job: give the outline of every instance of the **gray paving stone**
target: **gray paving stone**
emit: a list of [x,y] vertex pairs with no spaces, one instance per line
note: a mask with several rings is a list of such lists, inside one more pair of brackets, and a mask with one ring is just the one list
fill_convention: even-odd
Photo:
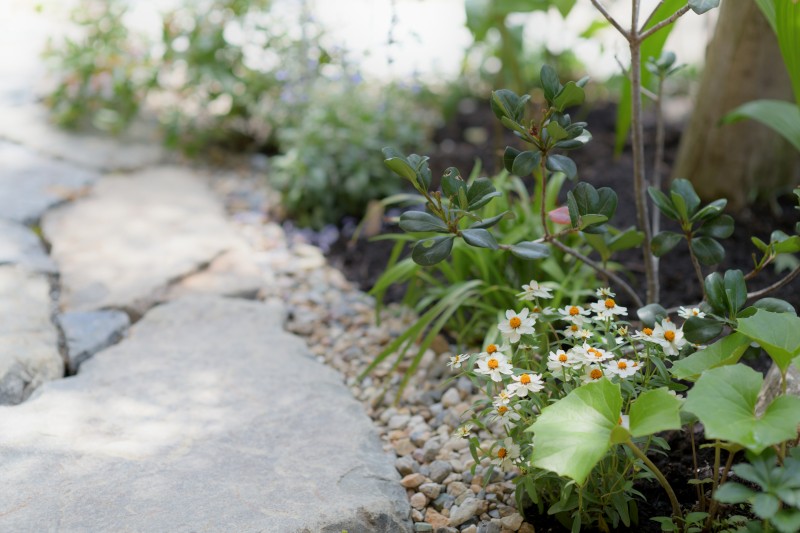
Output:
[[36,223],[47,209],[85,193],[87,187],[99,177],[98,173],[61,161],[57,161],[15,144],[0,141],[0,218],[7,219],[29,225]]
[[199,175],[186,168],[163,166],[123,175],[108,176],[99,181],[89,196],[49,212],[42,220],[44,234],[52,246],[51,253],[61,272],[61,303],[64,310],[86,311],[107,308],[121,309],[136,317],[141,316],[149,307],[165,299],[169,287],[174,283],[206,268],[217,257],[238,245],[240,238],[229,224],[219,202],[208,189]]
[[166,154],[162,146],[154,139],[150,142],[140,142],[123,138],[119,139],[106,135],[75,132],[58,128],[49,121],[47,108],[40,104],[21,105],[0,105],[0,137],[23,145],[36,151],[58,159],[62,159],[89,168],[102,171],[133,170],[156,164],[166,159]]
[[0,407],[0,454],[3,458],[3,482],[0,486],[0,531],[29,532],[51,531],[298,532],[360,533],[410,531],[409,506],[390,458],[383,452],[374,427],[335,371],[313,360],[301,340],[282,331],[283,309],[252,301],[197,296],[156,307],[132,328],[128,338],[88,360],[77,376],[47,384],[28,402],[12,408]]
[[58,334],[51,320],[52,305],[50,297],[50,284],[44,275],[27,272],[18,266],[0,266],[0,352],[0,404],[15,404],[21,402],[43,383],[63,376],[64,363],[58,350]]
[[68,312],[60,315],[58,319],[66,340],[67,348],[67,370],[73,374],[77,372],[81,364],[99,351],[112,345],[119,341],[128,329],[130,322],[128,315],[124,312],[115,310],[103,310],[99,311],[77,312]]
[[0,265],[10,264],[19,265],[28,271],[53,274],[57,272],[57,266],[47,254],[39,237],[29,228],[13,221],[0,219]]

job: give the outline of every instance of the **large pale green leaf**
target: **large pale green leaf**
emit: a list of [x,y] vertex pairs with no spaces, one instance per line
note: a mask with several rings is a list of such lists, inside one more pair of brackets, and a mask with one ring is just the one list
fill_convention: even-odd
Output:
[[780,396],[769,405],[761,417],[757,416],[755,410],[759,392],[764,379],[759,372],[743,365],[733,365],[720,367],[706,371],[687,394],[687,399],[684,405],[685,410],[696,415],[705,427],[705,436],[709,439],[720,439],[740,445],[757,454],[761,453],[765,448],[797,436],[797,424],[800,423],[800,398],[792,396]]
[[635,437],[650,435],[662,431],[673,429],[679,429],[681,425],[680,414],[681,401],[665,387],[650,390],[643,393],[631,404],[630,413],[630,433]]
[[676,379],[694,381],[706,370],[718,367],[737,363],[751,342],[749,338],[739,333],[734,333],[683,359],[673,363],[670,371]]
[[770,356],[782,371],[786,370],[791,363],[792,359],[800,355],[800,317],[789,313],[776,313],[759,309],[753,316],[738,320],[737,331],[749,337],[758,343]]
[[534,443],[533,462],[534,466],[572,478],[579,484],[583,483],[599,460],[605,455],[612,445],[611,434],[618,425],[622,403],[619,385],[613,384],[603,377],[598,381],[589,383],[574,390],[563,399],[543,409],[537,421],[528,429],[534,432]]
[[794,103],[776,100],[757,100],[743,104],[729,113],[722,119],[723,123],[733,123],[745,119],[755,120],[769,127],[782,136],[800,151],[800,107]]
[[800,106],[800,3],[795,0],[776,0],[776,30],[779,44],[786,68],[790,76],[797,105]]

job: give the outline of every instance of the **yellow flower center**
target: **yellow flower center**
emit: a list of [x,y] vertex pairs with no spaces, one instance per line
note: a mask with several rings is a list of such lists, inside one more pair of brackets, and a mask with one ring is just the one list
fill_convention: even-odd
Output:
[[491,344],[487,346],[486,351],[487,353],[492,354],[498,351],[498,347],[494,344]]
[[645,327],[642,331],[644,334],[649,336],[653,334],[653,330],[650,328]]
[[593,355],[597,358],[602,358],[603,356],[603,354],[598,350],[594,348],[590,348],[586,351],[589,353]]
[[498,368],[499,366],[499,361],[495,358],[490,358],[487,363],[488,368],[492,369],[493,370]]
[[616,305],[616,304],[614,300],[610,298],[609,298],[605,300],[604,304],[607,309],[613,309]]
[[694,316],[698,316],[699,315],[699,311],[698,309],[694,309],[693,308],[692,313]]
[[567,362],[568,358],[566,354],[565,353],[561,353],[560,355],[559,353],[558,360],[562,363],[563,363]]
[[618,369],[622,370],[626,369],[628,365],[627,364],[625,361],[618,361],[617,365],[618,367]]
[[670,330],[666,331],[665,330],[664,337],[668,342],[673,342],[675,338],[675,332]]
[[497,408],[497,412],[499,415],[503,415],[508,411],[508,407],[503,405],[502,405]]
[[526,385],[530,383],[531,381],[531,379],[529,375],[527,374],[522,374],[520,377],[520,383],[524,385]]
[[570,330],[573,332],[579,331],[578,330],[578,326],[575,324],[574,324],[570,326]]
[[569,314],[572,316],[575,316],[579,314],[580,313],[580,309],[576,306],[572,306],[569,310]]
[[539,313],[541,312],[541,308],[537,306],[536,305],[533,309],[534,314],[535,313]]
[[507,455],[507,450],[503,447],[501,447],[497,452],[497,454],[498,458],[502,459],[506,457]]
[[600,369],[594,368],[596,369],[592,369],[589,375],[590,378],[594,380],[600,379],[603,375],[602,371]]
[[509,321],[509,324],[511,328],[519,328],[521,325],[521,320],[520,318],[515,316],[516,317],[512,317]]

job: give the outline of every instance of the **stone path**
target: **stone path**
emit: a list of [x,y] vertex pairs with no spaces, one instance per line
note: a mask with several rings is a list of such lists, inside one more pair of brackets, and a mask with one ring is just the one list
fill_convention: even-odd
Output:
[[65,135],[42,122],[41,110],[28,103],[17,106],[0,132],[0,401],[0,449],[4,481],[0,486],[0,531],[28,532],[141,531],[393,532],[411,530],[409,504],[391,456],[383,451],[374,426],[335,371],[315,360],[301,339],[284,331],[284,304],[256,299],[272,283],[251,249],[232,226],[218,200],[207,188],[207,172],[163,164],[161,153],[104,139]]

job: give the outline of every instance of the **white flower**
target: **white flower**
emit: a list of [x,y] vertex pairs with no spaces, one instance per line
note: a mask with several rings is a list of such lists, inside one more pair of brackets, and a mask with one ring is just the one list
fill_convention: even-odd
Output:
[[585,329],[579,329],[575,334],[575,338],[578,339],[585,341],[589,340],[594,334],[594,333],[589,330]]
[[600,348],[593,347],[584,342],[584,344],[580,347],[576,347],[575,351],[586,363],[591,364],[603,362],[614,357],[614,354]]
[[466,424],[461,426],[455,431],[453,435],[460,438],[468,438],[473,427],[473,424]]
[[501,405],[508,405],[510,402],[512,394],[510,394],[507,390],[503,389],[498,394],[493,401],[493,406],[498,407]]
[[620,306],[618,306],[613,298],[607,298],[604,300],[600,300],[594,303],[590,304],[590,308],[595,314],[595,318],[598,320],[603,320],[614,319],[616,315],[627,316],[627,308]]
[[580,329],[579,325],[572,324],[562,331],[562,335],[567,339],[576,338]]
[[605,372],[600,366],[596,365],[587,365],[584,370],[581,380],[585,383],[593,381],[597,381],[605,376]]
[[596,296],[601,299],[612,298],[613,298],[617,295],[613,292],[612,292],[610,288],[606,287],[604,288],[600,288],[596,290]]
[[563,369],[568,369],[573,367],[576,362],[572,351],[566,352],[560,349],[555,352],[550,352],[547,364],[549,370],[557,377],[563,373]]
[[494,408],[492,415],[492,421],[499,421],[503,423],[508,423],[513,421],[517,421],[521,418],[519,414],[511,407],[506,405],[499,405]]
[[631,337],[632,339],[650,342],[657,343],[657,340],[653,336],[653,330],[648,327],[644,327],[641,331],[637,330]]
[[653,331],[653,337],[656,342],[662,346],[665,355],[672,356],[678,355],[679,351],[687,342],[683,334],[682,329],[677,328],[670,320],[666,319],[659,324],[658,323]]
[[494,381],[499,383],[502,379],[502,374],[509,375],[513,373],[513,368],[504,355],[498,352],[493,354],[487,358],[482,358],[477,361],[478,368],[475,372],[489,376]]
[[446,366],[450,367],[452,371],[453,370],[460,368],[462,364],[468,360],[469,358],[468,354],[458,354],[460,355],[451,356],[449,361]]
[[606,372],[624,378],[630,377],[638,371],[640,367],[636,361],[621,358],[621,359],[614,361],[610,361],[605,368]]
[[506,310],[506,319],[497,326],[503,337],[508,338],[510,342],[515,343],[519,341],[522,334],[530,334],[534,333],[534,326],[536,320],[532,317],[528,317],[529,311],[526,307],[518,314],[511,310]]
[[487,359],[493,355],[499,353],[502,355],[502,352],[508,350],[509,346],[506,344],[499,346],[495,344],[488,344],[484,351],[479,354],[479,359]]
[[543,309],[535,305],[531,311],[529,316],[537,320],[539,319],[541,315],[552,315],[556,312],[552,307],[547,307]]
[[532,374],[524,373],[518,376],[512,376],[514,382],[508,385],[508,393],[519,397],[526,397],[529,393],[534,394],[540,391],[545,387],[540,374]]
[[520,457],[520,447],[513,443],[512,437],[508,437],[503,440],[502,444],[494,453],[495,456],[492,461],[495,465],[499,466],[504,472],[513,469],[514,461]]
[[572,305],[568,305],[563,308],[557,310],[562,319],[577,325],[580,326],[588,319],[586,317],[590,314],[589,310],[579,306]]
[[682,318],[686,319],[694,317],[702,318],[706,316],[704,312],[701,311],[698,307],[688,308],[681,306],[678,311],[678,315]]
[[526,285],[522,285],[523,292],[516,295],[522,300],[533,300],[536,298],[552,298],[551,289],[542,286],[536,281],[532,280]]

